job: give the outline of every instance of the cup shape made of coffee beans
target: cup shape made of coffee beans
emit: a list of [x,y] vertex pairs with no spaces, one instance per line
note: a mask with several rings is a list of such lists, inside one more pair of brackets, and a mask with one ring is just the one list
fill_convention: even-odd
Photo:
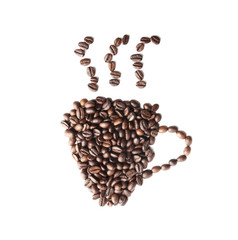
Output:
[[137,100],[124,101],[120,99],[114,100],[110,98],[98,97],[91,100],[84,99],[73,103],[73,109],[68,113],[64,114],[64,119],[61,123],[66,128],[65,134],[69,139],[69,144],[71,147],[72,155],[81,171],[81,175],[85,182],[85,186],[90,190],[93,195],[93,199],[99,199],[99,205],[102,206],[106,205],[111,206],[119,204],[124,206],[135,189],[137,185],[142,186],[143,180],[152,176],[153,171],[146,168],[148,163],[152,161],[155,155],[154,151],[151,147],[155,142],[155,138],[159,132],[159,123],[161,119],[161,114],[156,112],[159,107],[158,103],[153,105],[148,103],[142,106]]

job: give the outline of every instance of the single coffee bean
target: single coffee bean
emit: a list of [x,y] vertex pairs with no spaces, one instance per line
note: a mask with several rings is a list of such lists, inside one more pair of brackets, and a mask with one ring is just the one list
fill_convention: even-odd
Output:
[[120,84],[120,80],[118,79],[110,79],[109,81],[110,85],[114,86],[118,86]]
[[97,166],[93,166],[89,168],[90,173],[93,174],[99,173],[101,169],[100,167],[96,165]]
[[140,43],[136,45],[136,50],[139,52],[143,51],[144,47],[144,43]]
[[113,57],[111,53],[109,53],[105,55],[104,60],[107,64],[108,63],[111,62]]
[[143,63],[141,62],[135,62],[133,65],[134,68],[138,69],[142,69],[143,67]]
[[121,124],[122,122],[124,120],[119,118],[114,121],[114,126],[117,126]]
[[129,40],[129,35],[125,34],[127,35],[124,35],[122,39],[122,43],[125,45],[128,44]]
[[192,143],[192,137],[191,136],[187,136],[185,139],[185,141],[186,145],[190,146]]
[[175,166],[177,163],[177,159],[171,159],[169,162],[170,166]]
[[96,72],[96,68],[94,67],[87,67],[87,73],[89,77],[94,77]]
[[141,42],[146,44],[151,42],[151,39],[148,37],[142,37],[140,40]]
[[90,79],[91,83],[98,83],[98,77],[93,77]]
[[111,72],[115,70],[116,66],[116,62],[114,61],[110,61],[108,64],[109,69]]
[[98,193],[95,194],[94,193],[92,199],[95,200],[99,199],[100,198],[100,194]]
[[119,201],[119,196],[116,194],[112,194],[111,197],[112,203],[115,205],[117,205]]
[[88,66],[91,62],[92,61],[88,58],[85,58],[80,60],[80,64],[84,66]]
[[151,39],[152,42],[157,45],[160,43],[160,37],[158,36],[152,36]]
[[139,129],[136,129],[136,134],[139,136],[143,136],[144,134],[143,130]]
[[154,104],[151,109],[151,111],[156,112],[159,108],[159,104]]
[[117,48],[118,47],[121,45],[122,41],[122,39],[118,37],[118,38],[115,39],[114,44]]
[[118,71],[114,71],[109,74],[115,79],[117,79],[121,77],[121,73]]
[[168,132],[173,133],[178,131],[178,127],[176,126],[171,126],[169,127],[168,128]]
[[136,175],[136,183],[140,186],[144,185],[143,184],[143,179],[142,175],[138,175],[137,177]]
[[76,52],[74,53],[81,57],[84,57],[85,53],[85,50],[81,49],[77,49],[73,52]]
[[188,158],[184,155],[182,155],[178,157],[177,160],[178,162],[182,162],[186,160]]
[[78,45],[79,47],[85,50],[87,50],[89,48],[89,44],[85,42],[79,42]]
[[152,167],[152,172],[154,173],[158,173],[161,169],[161,167],[159,166],[156,166]]
[[136,182],[135,181],[131,181],[133,182],[130,182],[127,188],[130,192],[134,191],[136,186]]
[[166,170],[170,169],[170,164],[163,164],[161,167],[162,170]]
[[143,80],[144,76],[144,75],[143,71],[139,70],[135,71],[136,78],[137,77],[140,81]]
[[109,48],[112,54],[115,55],[118,53],[118,50],[116,46],[114,45],[110,45],[110,47]]
[[66,129],[69,129],[70,128],[70,124],[65,120],[63,121],[61,121],[61,125]]
[[150,119],[151,115],[151,113],[147,110],[143,109],[142,111],[141,109],[141,114],[142,118],[146,119]]
[[98,89],[98,85],[95,83],[90,83],[89,82],[88,87],[91,91],[96,92]]
[[107,202],[106,198],[104,197],[100,197],[99,202],[100,207],[101,206],[105,206]]
[[105,129],[109,127],[110,126],[110,122],[103,122],[99,124],[100,127]]
[[119,199],[119,203],[122,207],[123,206],[127,203],[128,199],[126,196],[122,195],[121,195]]
[[146,86],[146,82],[144,81],[137,81],[136,86],[141,89],[145,87]]
[[190,154],[191,150],[190,146],[186,146],[184,149],[184,155],[187,156]]
[[159,129],[159,133],[163,133],[167,132],[168,129],[167,126],[160,126]]
[[184,139],[186,138],[186,133],[183,131],[177,131],[176,134],[179,138]]
[[139,62],[142,61],[143,57],[141,54],[135,54],[131,55],[131,60],[135,62]]
[[143,174],[142,175],[144,179],[150,178],[152,175],[153,174],[152,170],[147,170],[143,171]]
[[84,39],[85,42],[89,44],[92,44],[94,42],[94,38],[90,36],[86,36]]

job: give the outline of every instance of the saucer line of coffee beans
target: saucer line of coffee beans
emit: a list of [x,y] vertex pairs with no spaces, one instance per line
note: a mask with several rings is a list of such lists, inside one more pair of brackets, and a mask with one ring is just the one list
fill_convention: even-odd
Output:
[[142,37],[140,40],[140,44],[139,42],[136,46],[136,50],[138,53],[131,55],[131,60],[134,62],[133,65],[134,68],[138,70],[135,71],[135,75],[138,80],[136,83],[136,86],[141,89],[145,87],[146,87],[146,81],[144,81],[144,73],[141,69],[143,68],[143,64],[142,59],[143,61],[143,55],[139,53],[142,52],[144,50],[145,44],[147,44],[151,42],[157,45],[160,43],[160,37],[155,35],[154,35],[149,38],[150,37]]
[[107,53],[104,58],[104,60],[108,65],[109,71],[110,69],[110,74],[112,79],[109,80],[109,83],[113,86],[118,86],[120,83],[121,72],[120,71],[116,71],[116,63],[117,62],[113,61],[113,56],[116,56],[118,52],[118,48],[121,44],[125,45],[128,44],[129,40],[129,35],[125,34],[122,38],[118,37],[114,40],[114,44],[110,45],[109,49],[110,51],[110,53]]
[[[64,119],[61,123],[65,129],[65,134],[69,139],[72,155],[78,166],[81,171],[81,175],[85,182],[85,186],[92,192],[94,200],[99,199],[99,205],[102,206],[106,205],[111,206],[119,204],[124,206],[135,189],[137,185],[141,186],[144,179],[150,178],[153,174],[163,170],[168,170],[171,166],[175,166],[179,162],[185,161],[191,150],[192,138],[175,126],[168,127],[164,125],[160,126],[159,123],[162,117],[157,111],[160,108],[158,104],[151,105],[150,103],[146,103],[142,106],[137,100],[124,101],[120,99],[113,100],[111,98],[99,97],[90,100],[84,99],[73,103],[73,109],[68,113],[64,113]],[[166,132],[175,133],[181,139],[185,140],[186,147],[184,149],[183,155],[171,160],[166,164],[154,166],[152,169],[147,169],[148,163],[154,159],[155,153],[151,147],[155,142],[155,137],[160,133]]]
[[85,56],[86,52],[89,48],[90,45],[94,42],[94,38],[90,36],[86,36],[84,39],[84,41],[78,43],[78,45],[80,48],[75,50],[74,52],[79,56],[82,57],[81,61],[80,59],[80,64],[83,66],[87,66],[86,73],[87,71],[87,74],[90,78],[90,82],[88,85],[88,87],[91,91],[96,92],[98,89],[98,82],[99,78],[95,76],[96,74],[96,68],[92,66],[88,66],[91,64],[91,59],[89,58],[83,58]]

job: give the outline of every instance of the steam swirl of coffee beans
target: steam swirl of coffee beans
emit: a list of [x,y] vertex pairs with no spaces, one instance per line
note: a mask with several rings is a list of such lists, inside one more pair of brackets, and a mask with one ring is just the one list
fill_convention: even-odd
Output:
[[[111,206],[119,204],[124,206],[135,189],[137,185],[141,186],[144,180],[150,177],[161,170],[166,170],[180,162],[185,161],[191,150],[190,146],[192,142],[192,138],[175,126],[168,127],[164,125],[160,126],[159,123],[162,117],[160,113],[156,113],[160,105],[147,103],[142,106],[137,100],[124,101],[120,99],[114,100],[100,96],[95,99],[90,100],[84,99],[78,102],[73,102],[73,109],[64,114],[64,119],[61,123],[65,129],[65,134],[69,139],[73,158],[77,163],[86,187],[91,191],[93,200],[99,199],[99,205],[102,206],[106,205]],[[166,132],[175,133],[181,139],[185,140],[186,146],[182,155],[175,159],[172,159],[167,163],[160,166],[155,166],[151,169],[147,169],[148,164],[153,160],[155,154],[151,146],[155,143],[155,139],[158,134]],[[90,74],[94,70],[90,69]]]

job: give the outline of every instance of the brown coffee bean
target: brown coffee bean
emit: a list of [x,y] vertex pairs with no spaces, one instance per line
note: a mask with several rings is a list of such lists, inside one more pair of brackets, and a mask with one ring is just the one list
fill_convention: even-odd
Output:
[[94,38],[90,36],[86,36],[84,39],[85,42],[89,44],[92,44],[94,42]]
[[185,141],[186,145],[190,146],[192,143],[192,137],[191,136],[187,136],[185,139]]
[[143,67],[143,63],[141,62],[135,62],[133,65],[134,68],[138,69],[142,69]]
[[85,50],[87,50],[89,48],[89,44],[85,42],[79,42],[78,45],[79,47]]
[[163,133],[167,132],[168,129],[167,126],[160,126],[159,129],[159,133]]
[[142,118],[146,119],[150,119],[151,115],[151,113],[147,110],[143,109],[142,111],[141,109],[141,114]]
[[184,139],[186,138],[186,133],[183,131],[177,131],[176,134],[179,138]]
[[105,206],[107,202],[106,198],[104,197],[100,197],[99,202],[100,207],[101,206]]
[[178,127],[176,126],[171,126],[169,127],[168,128],[168,132],[173,133],[178,131]]
[[184,155],[187,156],[190,154],[191,150],[190,146],[186,146],[184,149]]
[[100,167],[96,165],[97,166],[93,166],[89,168],[89,170],[91,174],[96,174],[100,172],[101,168]]
[[156,166],[152,167],[152,172],[154,173],[158,173],[161,169],[161,167],[159,166]]
[[166,170],[170,169],[170,164],[163,164],[161,167],[162,170]]
[[139,70],[137,70],[136,72],[135,70],[135,75],[140,81],[143,80],[144,76],[144,75],[143,71]]
[[184,155],[182,155],[178,157],[177,160],[178,162],[182,162],[186,160],[188,158]]
[[143,55],[139,54],[134,54],[132,55],[131,56],[131,60],[135,62],[139,62],[142,61],[143,57]]
[[120,84],[120,80],[118,79],[110,79],[109,81],[110,85],[114,86],[118,86]]
[[116,62],[114,61],[110,61],[108,64],[109,69],[111,72],[115,70],[116,66]]
[[89,83],[88,86],[89,90],[94,91],[92,92],[96,92],[98,89],[98,85],[95,83]]
[[91,83],[98,83],[98,77],[93,77],[90,79]]
[[91,62],[92,61],[88,58],[85,58],[80,60],[80,64],[84,66],[88,66]]
[[109,48],[112,54],[115,55],[118,53],[118,50],[116,46],[114,45],[110,45],[110,47]]
[[151,39],[152,42],[157,45],[160,43],[160,37],[158,36],[152,36]]
[[148,37],[143,37],[139,40],[142,42],[146,44],[151,42],[151,39]]
[[107,64],[108,63],[111,62],[113,57],[111,53],[109,53],[105,55],[104,60]]
[[122,39],[118,37],[118,38],[115,39],[114,44],[117,48],[118,47],[121,45],[122,41]]
[[89,77],[94,77],[96,72],[96,68],[94,67],[87,67],[87,73]]
[[99,124],[100,127],[105,129],[109,127],[110,126],[110,122],[103,122]]
[[145,179],[150,178],[153,174],[152,170],[146,170],[144,171],[143,172],[142,177]]
[[145,87],[146,87],[146,82],[144,81],[137,81],[136,86],[141,89]]
[[126,156],[124,152],[121,152],[118,157],[118,161],[121,162],[125,162]]
[[136,49],[139,53],[140,52],[144,50],[144,43],[139,43],[136,45]]
[[136,134],[139,136],[143,136],[144,134],[143,130],[139,129],[136,129]]
[[61,125],[66,129],[69,129],[70,128],[70,124],[65,120],[63,121],[61,121]]
[[112,194],[111,197],[111,199],[114,205],[117,205],[119,201],[119,196],[116,194]]
[[121,124],[122,122],[124,120],[119,118],[114,121],[114,126],[117,126]]
[[128,199],[126,196],[122,195],[121,195],[119,199],[119,203],[122,207],[123,206],[127,203]]
[[170,166],[175,166],[177,163],[177,159],[171,159],[169,162]]
[[122,43],[125,45],[128,44],[129,40],[129,35],[125,34],[127,35],[124,35],[122,39]]
[[154,104],[151,109],[151,111],[156,112],[159,108],[159,104]]
[[127,188],[130,192],[134,191],[136,186],[136,182],[134,181],[133,181],[129,183]]
[[144,185],[143,184],[143,179],[142,175],[138,175],[137,177],[136,175],[136,183],[140,186]]
[[85,53],[85,50],[81,49],[77,49],[73,52],[76,52],[74,53],[81,57],[84,57]]
[[111,140],[112,138],[112,134],[110,133],[105,133],[103,136],[104,139],[107,140]]
[[113,71],[110,73],[111,77],[114,77],[112,78],[117,79],[121,77],[121,73],[118,71]]

